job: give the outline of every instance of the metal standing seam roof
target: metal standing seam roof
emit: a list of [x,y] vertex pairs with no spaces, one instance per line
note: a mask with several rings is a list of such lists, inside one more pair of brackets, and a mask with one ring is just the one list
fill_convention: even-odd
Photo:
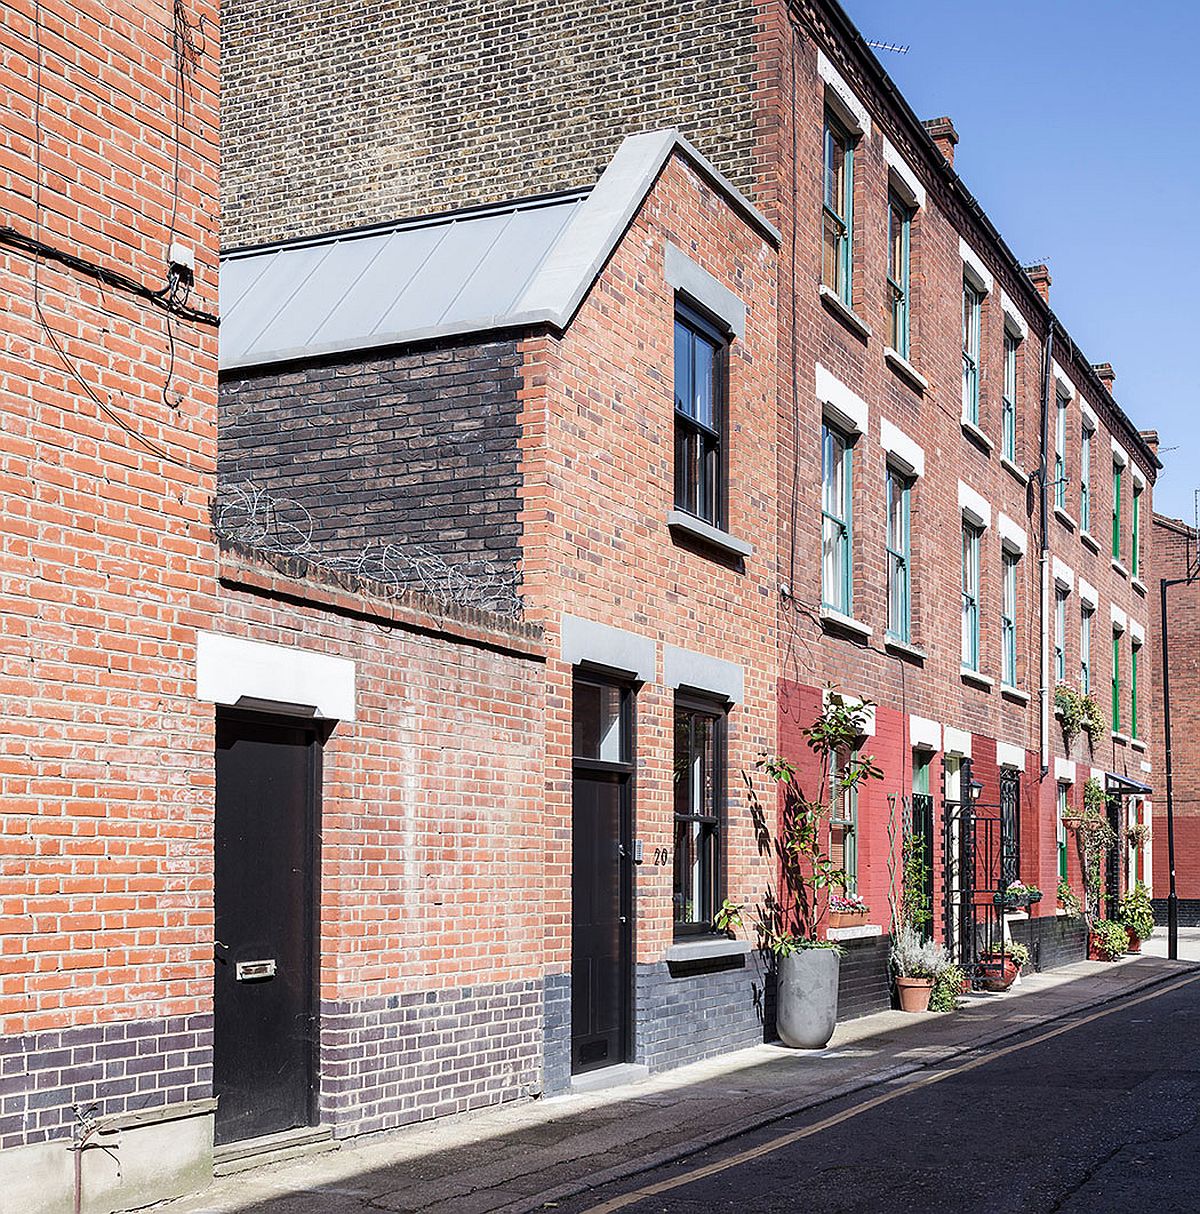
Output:
[[679,152],[765,240],[778,247],[780,232],[677,131],[667,130],[627,136],[595,186],[566,194],[229,253],[220,262],[219,366],[222,371],[383,347],[446,336],[547,324],[564,329],[673,152]]

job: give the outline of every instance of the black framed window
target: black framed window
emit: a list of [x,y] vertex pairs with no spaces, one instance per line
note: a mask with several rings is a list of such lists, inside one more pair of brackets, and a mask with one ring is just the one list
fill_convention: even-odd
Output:
[[676,936],[712,931],[712,918],[721,900],[721,835],[725,806],[726,714],[719,704],[677,696],[674,717],[674,927]]
[[698,312],[677,301],[674,330],[675,428],[675,507],[717,527],[724,527],[725,423],[727,388],[728,338]]

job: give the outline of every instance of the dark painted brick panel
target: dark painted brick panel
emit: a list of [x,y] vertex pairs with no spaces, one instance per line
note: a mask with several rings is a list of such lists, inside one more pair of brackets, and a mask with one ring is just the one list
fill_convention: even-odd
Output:
[[[1200,927],[1200,899],[1179,898],[1177,902],[1178,925],[1182,927]],[[1152,899],[1152,905],[1156,924],[1165,928],[1167,922],[1167,911],[1168,901],[1165,897]]]
[[515,588],[520,542],[517,394],[521,359],[514,341],[437,345],[410,351],[359,355],[350,361],[313,363],[227,377],[220,387],[218,481],[220,501],[229,503],[252,486],[283,503],[273,521],[273,536],[283,543],[310,542],[325,556],[353,558],[366,552],[396,571],[402,588],[422,589],[431,575],[422,558],[430,554],[468,576],[496,576]]
[[1083,918],[1068,916],[1043,916],[1023,921],[1011,922],[1010,929],[1013,939],[1029,947],[1033,969],[1044,970],[1074,963],[1084,959],[1086,955],[1086,928]]
[[571,975],[567,973],[546,975],[543,996],[544,1033],[543,1050],[543,1094],[551,1095],[569,1090],[571,1076],[571,1053],[570,1044],[571,1022]]
[[0,1149],[69,1137],[75,1121],[72,1105],[95,1109],[100,1116],[130,1112],[191,1100],[210,1098],[212,1094],[212,1022],[208,1014],[184,1017],[117,1023],[0,1037]]
[[337,1137],[350,1137],[448,1114],[464,1112],[536,1092],[540,1087],[544,995],[541,984],[530,981],[389,996],[370,1000],[321,1003],[320,1120],[333,1126]]
[[838,1020],[848,1020],[889,1008],[892,1004],[889,964],[891,937],[886,935],[860,940],[852,940],[842,943],[845,950],[841,960],[838,989]]

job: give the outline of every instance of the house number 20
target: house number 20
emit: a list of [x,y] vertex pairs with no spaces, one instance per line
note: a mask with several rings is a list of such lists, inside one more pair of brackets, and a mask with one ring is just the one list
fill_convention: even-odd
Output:
[[654,866],[664,866],[668,865],[670,859],[669,850],[664,847],[656,847],[653,851],[653,855],[652,862]]

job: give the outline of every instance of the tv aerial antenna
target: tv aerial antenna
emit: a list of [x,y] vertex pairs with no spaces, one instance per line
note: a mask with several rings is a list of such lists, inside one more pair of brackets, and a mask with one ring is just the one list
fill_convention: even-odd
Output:
[[910,46],[906,44],[902,45],[884,41],[866,39],[866,44],[874,49],[903,55],[908,53]]

